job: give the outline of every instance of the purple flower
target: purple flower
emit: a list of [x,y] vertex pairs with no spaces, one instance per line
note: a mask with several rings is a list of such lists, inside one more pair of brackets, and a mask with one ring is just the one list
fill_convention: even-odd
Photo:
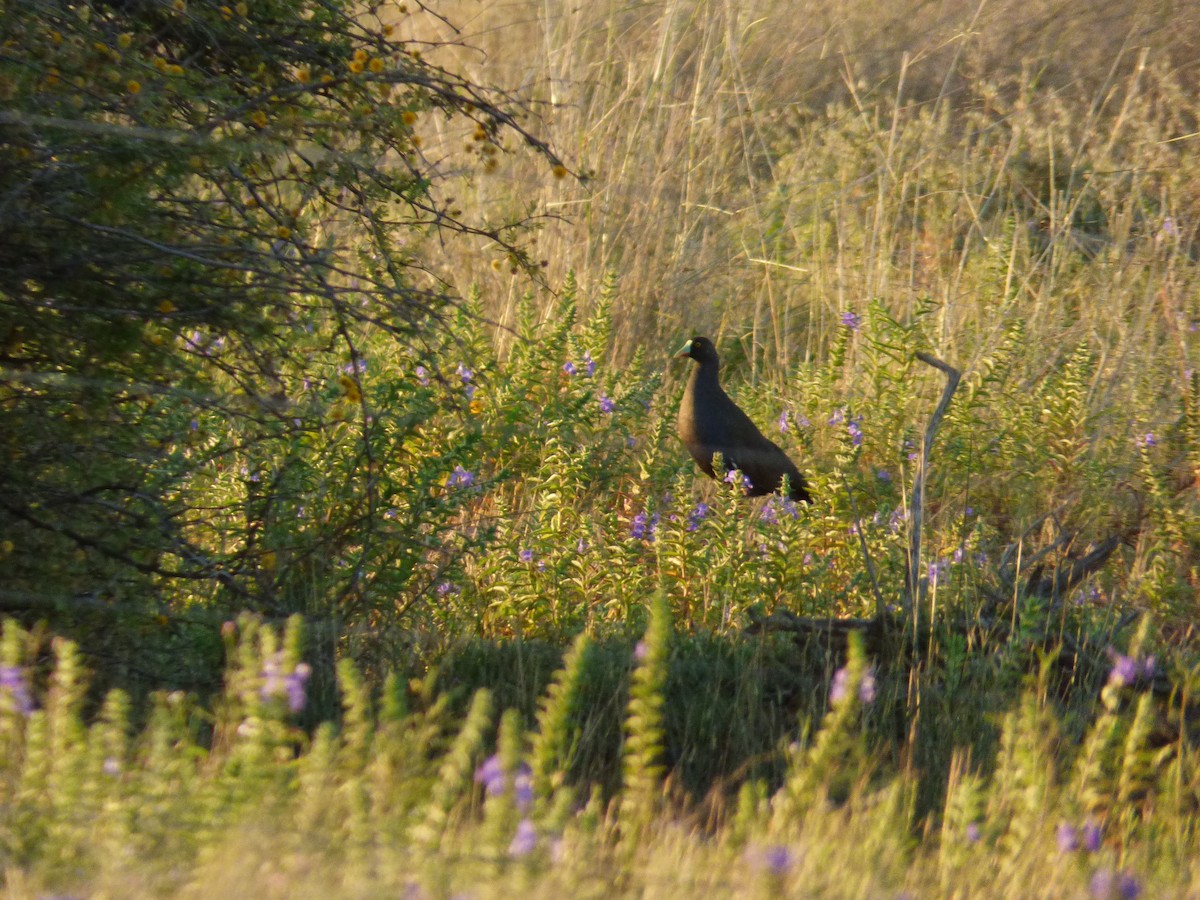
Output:
[[530,819],[522,819],[518,825],[516,833],[508,849],[509,855],[514,858],[519,858],[527,855],[535,849],[538,842],[538,838],[535,826]]
[[699,529],[700,524],[708,514],[710,510],[709,506],[703,502],[699,502],[689,514],[687,528],[687,532],[694,532]]
[[1156,446],[1158,442],[1154,432],[1147,432],[1138,439],[1139,446],[1147,448]]
[[1175,237],[1180,234],[1178,225],[1173,217],[1168,216],[1164,218],[1161,228],[1160,234],[1164,237]]
[[601,412],[607,414],[611,414],[615,408],[615,403],[612,398],[608,397],[606,393],[601,393],[599,397],[599,404]]
[[532,549],[527,548],[519,550],[518,556],[519,560],[524,563],[531,563],[534,558],[534,553]]
[[1132,656],[1127,656],[1122,653],[1118,653],[1110,648],[1109,653],[1112,659],[1112,667],[1109,673],[1109,684],[1114,684],[1119,688],[1135,683],[1142,671],[1141,663]]
[[648,652],[648,648],[644,639],[637,642],[634,648],[633,655],[634,659],[640,662],[645,660]]
[[890,482],[892,477],[890,472],[885,469],[879,469],[876,473],[877,478],[882,481],[886,482]]
[[723,481],[736,487],[740,485],[748,493],[753,487],[752,483],[748,477],[739,469],[734,468],[728,470]]
[[841,324],[852,331],[856,331],[860,328],[861,321],[860,317],[853,312],[847,311],[842,314],[841,319]]
[[475,385],[471,384],[464,384],[464,394],[467,400],[469,401],[473,399],[476,389]]
[[846,698],[848,693],[849,671],[847,667],[842,667],[836,671],[832,680],[830,690],[830,700],[833,705],[840,705]]
[[474,483],[475,477],[473,473],[466,469],[461,465],[456,465],[451,475],[447,478],[446,487],[456,487],[454,486],[469,487]]
[[781,433],[786,433],[788,430],[788,414],[785,409],[780,415],[778,422],[778,426]]
[[931,584],[936,584],[941,576],[949,569],[949,563],[943,559],[930,564],[928,568],[928,579]]
[[588,548],[587,543],[582,537],[578,539],[576,550],[578,554],[582,554],[586,552]]
[[844,421],[845,417],[845,408],[840,408],[842,409],[835,410],[828,421],[828,425],[837,425]]
[[590,351],[585,351],[583,359],[585,367],[585,373],[587,377],[591,377],[594,375],[596,368],[596,363],[591,356]]
[[850,436],[852,445],[855,447],[861,446],[863,439],[863,433],[859,424],[861,417],[860,417],[848,423],[847,430]]
[[1080,847],[1079,836],[1077,829],[1067,823],[1061,823],[1056,830],[1056,837],[1058,848],[1061,853],[1068,853],[1076,851]]
[[577,373],[577,369],[575,365],[572,361],[568,360],[562,367],[562,369],[566,375],[573,376]]
[[415,366],[414,374],[417,376],[418,382],[421,386],[428,386],[430,382],[426,368],[421,365]]
[[787,872],[794,865],[795,860],[789,848],[783,845],[772,845],[763,849],[761,856],[763,866],[772,874],[781,875]]
[[311,674],[311,667],[305,663],[299,663],[292,672],[284,677],[284,685],[290,711],[297,714],[304,708],[306,701],[305,686]]
[[966,826],[965,833],[965,837],[968,843],[973,844],[978,843],[981,837],[981,828],[977,822],[971,822]]
[[351,361],[339,368],[341,372],[348,375],[359,375],[364,374],[367,370],[367,364],[366,360],[360,357]]
[[1141,893],[1141,886],[1135,877],[1128,873],[1117,873],[1106,867],[1101,867],[1094,873],[1089,885],[1091,895],[1099,900],[1137,900]]
[[260,696],[263,702],[267,702],[276,697],[286,697],[290,711],[294,713],[299,712],[303,709],[306,701],[305,688],[307,681],[311,675],[311,667],[302,662],[296,665],[291,672],[283,672],[283,650],[265,658],[261,674],[262,684],[260,690]]
[[778,515],[776,507],[774,494],[763,507],[759,518],[768,525],[778,525]]
[[898,532],[906,517],[905,511],[898,507],[892,511],[889,517],[889,521],[888,525],[889,529],[892,533]]
[[461,592],[461,588],[455,584],[449,581],[441,581],[436,587],[436,593],[440,596],[444,596],[452,594],[457,594]]
[[860,702],[867,705],[872,704],[876,698],[877,694],[877,684],[873,667],[868,667],[864,673],[859,685],[858,694]]
[[1082,828],[1083,847],[1089,852],[1094,853],[1100,850],[1102,843],[1102,829],[1098,824],[1092,821],[1087,821]]
[[489,796],[499,796],[504,792],[505,784],[503,765],[498,754],[493,754],[478,766],[474,774],[474,781],[482,785]]
[[455,373],[460,377],[463,384],[468,384],[473,378],[473,371],[469,368],[460,363],[456,368]]
[[522,763],[513,779],[513,792],[514,800],[518,810],[522,814],[527,813],[533,801],[533,792],[532,771],[528,764]]
[[634,516],[631,525],[631,533],[633,537],[640,540],[644,539],[652,543],[655,539],[657,526],[660,520],[659,514],[656,513],[649,517],[644,511]]
[[34,709],[25,674],[19,666],[0,666],[0,690],[12,697],[12,704],[15,710],[23,715],[29,715]]

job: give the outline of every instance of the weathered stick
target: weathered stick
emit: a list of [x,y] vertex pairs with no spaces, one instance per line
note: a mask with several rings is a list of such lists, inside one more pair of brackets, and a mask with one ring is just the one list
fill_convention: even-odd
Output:
[[924,352],[917,352],[916,357],[923,362],[942,371],[948,379],[942,397],[928,423],[923,440],[917,471],[914,479],[910,510],[912,518],[908,556],[908,582],[904,602],[905,615],[911,617],[915,628],[917,623],[914,614],[914,604],[921,597],[928,582],[921,577],[920,558],[926,475],[928,470],[930,451],[936,433],[961,379],[960,372],[946,363]]

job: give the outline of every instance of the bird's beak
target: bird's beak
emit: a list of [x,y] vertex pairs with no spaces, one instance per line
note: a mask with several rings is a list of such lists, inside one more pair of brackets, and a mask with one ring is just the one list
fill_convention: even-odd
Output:
[[685,344],[674,354],[674,358],[689,357],[692,349],[692,340],[690,339],[685,342]]

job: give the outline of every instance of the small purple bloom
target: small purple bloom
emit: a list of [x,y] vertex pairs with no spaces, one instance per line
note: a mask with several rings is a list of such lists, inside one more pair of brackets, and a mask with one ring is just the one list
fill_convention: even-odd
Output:
[[1079,835],[1076,828],[1067,823],[1061,823],[1056,830],[1056,837],[1058,848],[1061,853],[1068,853],[1076,851],[1080,847]]
[[449,581],[441,581],[436,587],[436,593],[440,596],[446,596],[452,594],[457,594],[461,592],[461,588],[455,584]]
[[876,473],[878,479],[882,481],[887,482],[891,481],[891,475],[889,471],[885,469],[879,469]]
[[534,553],[532,549],[526,548],[520,550],[518,554],[519,560],[524,563],[531,563],[534,558]]
[[688,517],[687,531],[691,532],[695,532],[709,512],[709,506],[703,502],[699,502],[691,512]]
[[299,663],[292,672],[284,677],[284,686],[290,711],[297,714],[304,708],[306,701],[305,686],[311,674],[311,667],[305,663]]
[[965,836],[968,843],[973,844],[978,843],[981,837],[981,828],[977,822],[971,822],[966,827],[965,832]]
[[475,477],[473,473],[466,469],[461,465],[456,465],[451,475],[447,478],[446,487],[456,487],[454,486],[469,487],[474,483]]
[[855,447],[861,446],[863,439],[863,433],[859,424],[862,418],[858,418],[847,424],[847,430],[850,436],[852,445]]
[[1141,893],[1141,885],[1135,877],[1127,872],[1117,873],[1107,867],[1101,867],[1094,873],[1089,885],[1091,895],[1098,900],[1137,900]]
[[964,510],[965,516],[970,517],[974,516],[975,512],[973,506],[967,506]]
[[601,393],[599,399],[599,404],[601,412],[608,414],[613,413],[615,406],[615,402],[612,398],[608,397],[606,393]]
[[588,544],[583,538],[579,538],[577,543],[576,550],[578,554],[582,554],[586,552],[588,548]]
[[633,655],[634,659],[640,662],[645,660],[648,652],[648,648],[644,639],[637,642],[634,648]]
[[311,675],[311,667],[302,662],[296,665],[291,672],[283,672],[283,652],[279,651],[266,658],[261,672],[262,684],[260,690],[260,697],[265,703],[275,697],[287,697],[289,709],[294,713],[302,710],[306,702],[305,689],[307,681]]
[[845,408],[840,408],[842,409],[835,410],[828,421],[828,425],[837,425],[844,421],[845,417]]
[[776,507],[774,494],[763,507],[759,518],[768,525],[778,525],[778,515]]
[[472,400],[475,394],[476,389],[475,385],[471,384],[464,384],[464,395],[468,401]]
[[1133,657],[1118,653],[1110,648],[1109,653],[1114,662],[1108,678],[1108,683],[1120,687],[1135,684],[1142,670],[1141,664]]
[[762,860],[766,869],[776,875],[782,875],[790,869],[795,861],[789,849],[783,845],[772,845],[765,848],[762,853]]
[[509,857],[518,858],[528,855],[536,848],[538,841],[537,831],[531,819],[522,819],[518,825],[516,833],[508,849]]
[[1179,235],[1179,228],[1176,220],[1169,216],[1164,218],[1161,228],[1160,234],[1165,237],[1175,237]]
[[482,785],[489,796],[500,796],[504,791],[504,775],[503,766],[498,754],[493,754],[478,766],[474,774],[474,781]]
[[1083,847],[1089,852],[1094,853],[1100,850],[1102,843],[1102,829],[1098,824],[1092,821],[1088,821],[1082,828]]
[[418,382],[421,386],[429,386],[430,381],[427,370],[424,366],[419,365],[415,367],[414,374],[417,376]]
[[460,363],[456,368],[455,372],[460,378],[464,385],[470,382],[473,378],[474,372],[469,368]]
[[655,541],[657,525],[660,520],[659,514],[648,515],[643,511],[635,515],[631,524],[631,533],[633,537],[640,540],[644,539],[650,542]]
[[577,369],[575,365],[572,361],[569,360],[561,367],[567,376],[573,376],[577,373]]
[[861,318],[853,312],[847,311],[842,314],[841,319],[841,324],[852,331],[857,331],[861,324]]
[[785,409],[780,415],[778,422],[778,426],[781,433],[787,433],[789,427],[788,422],[788,414]]
[[1138,442],[1140,446],[1147,448],[1156,446],[1158,442],[1154,432],[1147,432],[1139,438]]
[[11,696],[13,707],[23,715],[28,715],[33,712],[33,705],[25,675],[22,669],[16,666],[0,666],[0,689]]
[[832,680],[830,690],[830,702],[834,705],[840,705],[846,698],[848,693],[849,671],[847,667],[842,667],[836,671]]
[[583,359],[585,367],[585,373],[587,377],[591,377],[594,375],[596,368],[596,363],[591,356],[590,351],[585,351]]
[[873,703],[877,695],[877,684],[873,666],[868,668],[864,673],[859,685],[858,694],[859,700],[864,704],[869,705]]
[[528,764],[522,763],[513,779],[513,792],[514,800],[518,810],[522,815],[527,813],[533,801],[533,790],[532,773]]

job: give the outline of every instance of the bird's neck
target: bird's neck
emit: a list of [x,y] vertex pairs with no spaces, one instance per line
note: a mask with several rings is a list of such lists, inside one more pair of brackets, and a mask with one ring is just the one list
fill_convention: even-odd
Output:
[[694,367],[691,376],[691,384],[693,392],[706,393],[721,392],[719,381],[719,365],[698,365]]

